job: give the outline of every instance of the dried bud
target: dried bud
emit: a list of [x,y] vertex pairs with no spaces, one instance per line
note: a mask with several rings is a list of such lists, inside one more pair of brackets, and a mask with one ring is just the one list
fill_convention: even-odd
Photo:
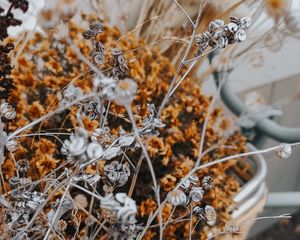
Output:
[[95,22],[93,23],[89,26],[90,30],[91,30],[97,34],[101,32],[103,32],[103,27],[102,23],[98,22]]
[[239,29],[238,25],[234,23],[228,23],[226,26],[226,28],[229,32],[234,33]]
[[176,206],[185,205],[187,201],[187,197],[185,193],[181,190],[176,189],[168,193],[167,197],[167,201],[174,206]]
[[103,149],[101,145],[97,143],[89,143],[88,147],[87,145],[87,151],[86,149],[87,155],[90,159],[94,159],[99,158],[103,155]]
[[240,24],[241,28],[245,29],[250,27],[250,26],[252,22],[251,18],[249,17],[243,17],[242,19],[241,17]]
[[99,65],[104,63],[105,59],[105,58],[102,52],[94,52],[93,55],[93,59],[96,64],[100,64]]
[[239,30],[235,33],[234,37],[235,41],[240,42],[245,41],[246,39],[246,34],[244,30]]
[[240,231],[240,228],[236,221],[230,220],[232,221],[227,222],[224,227],[224,232],[229,233],[236,233]]
[[215,210],[212,206],[208,205],[206,205],[204,210],[205,214],[206,221],[209,226],[214,226],[216,222],[217,218],[217,215]]
[[82,35],[85,39],[89,39],[96,36],[96,33],[94,31],[90,30],[87,30],[83,32]]
[[17,150],[18,146],[18,142],[14,140],[11,140],[6,143],[6,147],[8,151],[13,152]]
[[189,194],[189,199],[190,199],[195,202],[200,202],[203,198],[204,191],[203,190],[201,187],[192,187],[192,188]]

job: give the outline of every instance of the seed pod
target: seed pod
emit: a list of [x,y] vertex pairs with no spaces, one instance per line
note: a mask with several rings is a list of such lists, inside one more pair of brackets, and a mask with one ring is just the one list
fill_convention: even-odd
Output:
[[93,23],[89,26],[90,30],[91,30],[96,33],[99,34],[97,33],[103,32],[103,27],[102,23],[98,22],[95,22]]
[[231,33],[236,33],[234,32],[238,31],[238,25],[235,23],[229,23],[226,25],[226,29]]
[[18,142],[14,140],[11,140],[6,143],[6,147],[9,152],[13,152],[17,150],[18,146]]
[[114,48],[114,50],[113,48],[111,52],[113,56],[118,56],[122,54],[122,51],[120,49],[116,48]]
[[206,221],[209,226],[214,226],[216,222],[217,218],[217,215],[215,210],[212,206],[208,205],[206,205],[204,211],[205,211],[205,215]]
[[243,17],[240,21],[240,27],[244,29],[249,28],[252,22],[251,18],[249,17]]
[[103,64],[105,60],[105,58],[102,52],[95,52],[93,55],[93,59],[96,64]]
[[236,16],[232,16],[231,18],[230,16],[230,22],[234,23],[238,25],[240,25],[240,21]]
[[14,176],[10,178],[9,181],[10,188],[13,189],[19,186],[20,184],[20,179],[21,178],[17,177]]
[[83,32],[82,35],[85,39],[89,39],[96,36],[96,33],[94,31],[90,30],[87,30]]
[[95,44],[96,48],[96,51],[99,52],[104,53],[105,49],[104,45],[100,42],[98,40]]
[[174,206],[185,205],[187,201],[187,197],[185,193],[183,191],[179,190],[174,190],[170,192],[169,192],[167,196],[167,201]]
[[234,38],[237,42],[241,42],[246,40],[246,34],[244,30],[239,30],[235,33]]
[[202,188],[198,187],[192,187],[192,188],[189,194],[189,199],[190,199],[195,202],[200,202],[203,198],[203,196],[204,192]]

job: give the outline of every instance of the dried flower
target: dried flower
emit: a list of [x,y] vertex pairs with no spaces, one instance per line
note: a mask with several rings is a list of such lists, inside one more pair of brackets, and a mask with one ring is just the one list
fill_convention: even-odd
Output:
[[207,191],[211,190],[214,186],[214,183],[212,181],[212,177],[210,176],[205,176],[202,181],[202,188]]
[[174,206],[176,206],[185,205],[187,201],[187,197],[185,193],[181,190],[175,189],[177,190],[174,190],[168,193],[167,197],[167,201]]
[[282,143],[281,145],[280,143],[280,148],[276,150],[276,153],[278,157],[282,159],[286,159],[289,158],[292,153],[292,149],[290,145],[286,143]]
[[236,221],[232,220],[231,220],[227,222],[224,227],[224,232],[231,233],[236,233],[240,231],[240,227],[237,223]]
[[119,105],[130,105],[134,98],[137,91],[137,85],[135,81],[131,79],[127,78],[128,79],[122,80],[120,81],[117,86],[115,90],[115,102]]
[[77,194],[74,198],[74,203],[78,206],[82,208],[86,208],[88,205],[88,201],[86,197],[87,196],[85,196],[82,194]]
[[6,143],[6,147],[8,151],[12,152],[16,151],[19,145],[17,141],[15,140],[10,140]]
[[99,34],[97,33],[103,32],[103,24],[99,22],[94,22],[89,26],[90,30],[91,30],[96,33]]
[[117,193],[116,195],[110,194],[104,197],[101,201],[101,208],[107,209],[109,210],[116,211],[117,213],[117,218],[119,222],[125,225],[132,224],[134,224],[136,221],[135,217],[137,213],[137,207],[135,201],[128,197],[126,193]]
[[68,225],[66,221],[61,219],[57,221],[56,228],[58,231],[65,231]]
[[193,211],[193,214],[200,218],[203,218],[202,213],[203,215],[204,211],[203,208],[199,207],[200,206],[195,206],[192,211]]
[[208,205],[206,205],[204,209],[205,214],[206,222],[209,226],[214,226],[216,222],[217,218],[217,215],[215,210],[212,206]]
[[87,154],[87,155],[90,159],[94,159],[99,158],[103,155],[103,149],[101,145],[97,143],[89,143],[86,150]]
[[225,25],[223,21],[219,19],[212,21],[209,25],[206,32],[202,33],[200,37],[195,38],[195,42],[199,45],[196,56],[199,56],[210,46],[214,48],[216,47],[221,48],[225,48],[228,44],[232,44],[246,40],[246,34],[244,29],[248,28],[251,24],[251,18],[246,17],[239,19],[236,17],[231,17],[229,23]]
[[190,192],[189,195],[189,199],[190,199],[195,202],[198,202],[202,201],[203,197],[204,191],[201,187],[192,187]]
[[87,144],[86,133],[84,129],[77,129],[77,131],[75,135],[71,135],[70,138],[70,140],[65,140],[63,148],[64,149],[63,152],[66,152],[66,150],[73,156],[79,156],[83,154],[86,150],[87,148]]
[[111,162],[111,163],[104,166],[104,172],[106,176],[111,183],[117,184],[117,186],[122,186],[126,184],[130,175],[130,171],[129,164],[127,163],[121,164],[116,161]]

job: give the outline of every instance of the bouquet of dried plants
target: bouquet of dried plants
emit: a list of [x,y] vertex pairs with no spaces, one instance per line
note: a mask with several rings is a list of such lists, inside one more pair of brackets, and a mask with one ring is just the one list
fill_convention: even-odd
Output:
[[[236,17],[230,15],[243,1],[227,8],[204,1],[128,1],[125,8],[121,3],[104,1],[89,1],[90,12],[79,14],[81,5],[69,0],[59,1],[42,10],[38,18],[39,29],[26,33],[18,40],[8,37],[7,27],[21,25],[21,21],[15,18],[14,11],[27,12],[29,6],[27,0],[9,0],[9,9],[0,8],[0,55],[0,93],[1,169],[0,223],[1,239],[183,239],[209,239],[218,233],[236,233],[241,228],[228,220],[235,207],[232,197],[240,190],[240,181],[234,176],[237,172],[246,182],[251,177],[250,170],[243,157],[255,153],[247,153],[246,140],[219,108],[214,107],[215,97],[208,97],[202,94],[196,80],[195,68],[209,54],[233,49],[246,39],[246,32],[251,24],[251,18],[246,16]],[[277,150],[280,157],[289,157],[291,145],[282,145],[265,151]],[[221,72],[225,79],[229,72],[225,70]],[[206,75],[217,69],[210,68]]]

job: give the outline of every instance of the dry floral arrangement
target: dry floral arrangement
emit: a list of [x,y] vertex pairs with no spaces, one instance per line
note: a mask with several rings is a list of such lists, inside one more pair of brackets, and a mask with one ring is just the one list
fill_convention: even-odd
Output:
[[[91,5],[97,14],[80,14],[80,25],[71,19],[78,10],[77,4],[70,0],[59,1],[55,7],[42,10],[38,19],[43,31],[28,33],[18,40],[8,37],[8,28],[23,23],[14,16],[16,9],[27,13],[29,5],[28,0],[10,0],[8,9],[0,8],[0,87],[1,168],[0,225],[1,239],[197,239],[212,239],[220,235],[238,233],[242,224],[238,225],[229,217],[235,206],[232,198],[240,190],[240,183],[234,174],[239,174],[246,182],[251,176],[247,163],[241,160],[254,153],[247,152],[246,139],[225,116],[221,109],[213,107],[214,98],[204,96],[194,79],[193,68],[211,52],[222,52],[237,45],[246,40],[246,32],[251,24],[251,17],[229,17],[230,8],[220,15],[216,6],[208,1],[153,1],[146,1],[141,5],[142,12],[135,27],[126,34],[121,34],[124,30],[109,25],[100,11],[103,1],[92,1]],[[166,24],[163,30],[173,30],[179,37],[161,37],[162,29],[156,30],[155,22],[165,9],[167,15],[182,13],[185,19],[183,27],[176,28]],[[287,158],[291,153],[291,145],[284,144],[263,151],[276,151],[281,158]],[[281,12],[276,11],[278,1],[269,1],[268,9],[278,20]],[[185,10],[189,4],[193,7],[192,14]],[[57,18],[61,23],[55,28]],[[282,215],[276,217],[285,218],[290,215]]]

